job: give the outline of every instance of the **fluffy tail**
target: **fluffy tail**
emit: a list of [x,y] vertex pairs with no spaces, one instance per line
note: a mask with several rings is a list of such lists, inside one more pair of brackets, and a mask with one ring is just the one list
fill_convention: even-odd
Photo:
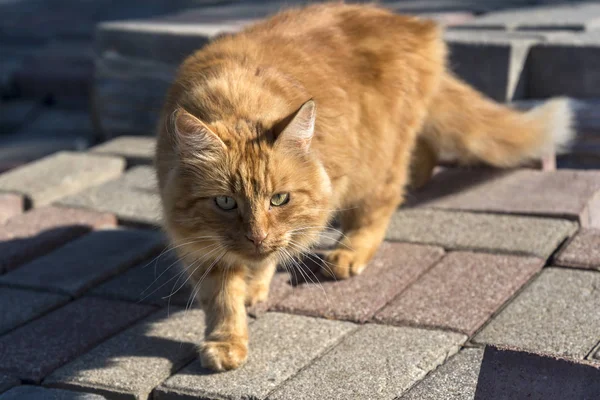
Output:
[[497,167],[513,167],[565,149],[573,137],[572,114],[566,99],[553,99],[527,112],[521,112],[495,102],[485,97],[458,79],[448,74],[444,78],[439,92],[431,104],[425,124],[420,138],[435,150],[440,159],[456,161],[463,164],[482,162]]

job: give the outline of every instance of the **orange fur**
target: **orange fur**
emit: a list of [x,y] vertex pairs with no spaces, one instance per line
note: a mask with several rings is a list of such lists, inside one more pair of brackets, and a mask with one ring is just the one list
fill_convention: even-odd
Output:
[[[490,102],[446,72],[446,49],[439,29],[433,22],[393,14],[373,6],[330,4],[283,12],[236,35],[223,36],[185,60],[168,94],[159,126],[156,162],[166,228],[196,288],[207,317],[206,339],[201,349],[202,364],[217,371],[236,368],[246,360],[248,337],[244,305],[264,300],[276,264],[308,250],[338,209],[345,239],[327,257],[338,279],[361,273],[384,238],[390,216],[402,201],[417,137],[422,134],[416,157],[423,153],[434,164],[439,152],[457,151],[464,160],[479,158],[496,165],[507,165],[534,154],[547,143],[541,116],[514,112]],[[289,202],[275,207],[272,195],[290,193]],[[505,127],[515,128],[524,127],[513,135]]]

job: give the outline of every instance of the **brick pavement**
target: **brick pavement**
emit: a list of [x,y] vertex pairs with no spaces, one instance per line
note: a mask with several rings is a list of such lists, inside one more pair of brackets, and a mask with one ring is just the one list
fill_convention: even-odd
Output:
[[[444,169],[424,189],[410,194],[408,204],[395,214],[380,251],[363,275],[344,282],[331,281],[318,261],[319,251],[304,260],[319,285],[280,270],[273,280],[269,302],[249,309],[251,350],[248,364],[236,371],[214,375],[200,367],[195,350],[203,336],[203,312],[195,307],[186,311],[191,290],[187,286],[176,292],[181,269],[170,251],[159,256],[165,244],[157,228],[161,218],[152,166],[153,138],[125,136],[92,148],[89,152],[63,152],[0,174],[0,399],[239,399],[246,398],[301,399],[450,399],[553,398],[557,392],[566,400],[600,397],[600,319],[600,254],[599,211],[600,171],[566,170],[548,171],[525,169],[501,173],[487,170]],[[505,10],[533,3],[529,1],[426,0],[384,2],[392,9],[426,14],[454,27],[447,35],[456,71],[493,97],[526,107],[554,93],[574,96],[580,135],[570,162],[587,151],[586,166],[596,166],[599,94],[597,85],[598,7],[593,5],[545,9],[533,18],[527,9]],[[99,54],[95,82],[98,119],[106,133],[149,133],[163,91],[179,59],[215,34],[234,29],[278,5],[222,4],[151,20],[104,23],[99,29]],[[0,128],[34,139],[63,130],[62,139],[97,137],[97,132],[82,118],[81,87],[57,96],[52,110],[26,86],[38,81],[39,90],[53,92],[64,77],[37,68],[19,69],[21,60],[32,54],[73,72],[73,83],[88,73],[84,51],[78,60],[74,47],[50,45],[18,23],[36,18],[1,4],[0,11],[13,12],[14,25],[2,20],[0,34],[16,40],[7,60],[0,60],[0,89],[5,97],[23,91],[10,117],[0,114]],[[55,9],[42,33],[91,38],[84,22],[135,14],[140,7],[104,10],[102,0],[92,15],[66,0],[71,7]],[[153,0],[142,18],[174,12],[179,6]],[[75,12],[85,17],[76,25],[60,27]]]

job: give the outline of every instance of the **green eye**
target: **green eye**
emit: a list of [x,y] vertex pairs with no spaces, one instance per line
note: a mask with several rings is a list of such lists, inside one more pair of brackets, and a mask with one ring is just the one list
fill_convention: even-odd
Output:
[[215,202],[217,206],[223,210],[228,211],[237,208],[237,204],[235,200],[231,197],[227,196],[218,196],[216,197],[215,198]]
[[284,205],[288,203],[290,198],[289,193],[280,193],[273,195],[269,203],[273,206],[280,206]]

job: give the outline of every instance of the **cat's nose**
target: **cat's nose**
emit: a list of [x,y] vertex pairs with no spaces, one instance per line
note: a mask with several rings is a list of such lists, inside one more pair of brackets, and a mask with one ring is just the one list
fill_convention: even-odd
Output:
[[259,231],[259,232],[246,233],[246,238],[251,241],[257,246],[261,245],[267,236],[268,235],[267,233],[263,231]]

